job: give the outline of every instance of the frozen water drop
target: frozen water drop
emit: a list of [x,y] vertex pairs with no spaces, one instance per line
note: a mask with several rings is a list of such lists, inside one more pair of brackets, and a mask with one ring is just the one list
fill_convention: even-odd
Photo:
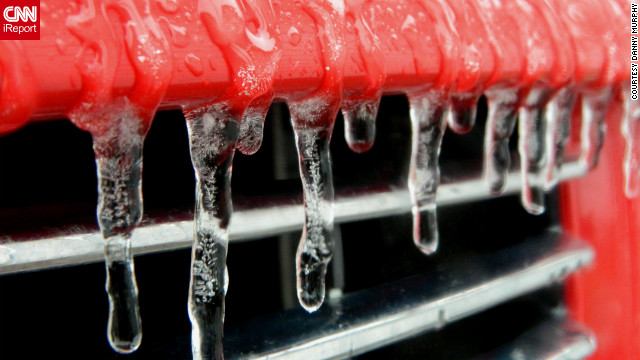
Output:
[[204,68],[202,62],[200,58],[194,54],[190,53],[190,54],[186,55],[184,59],[185,65],[194,76],[201,76],[204,72]]
[[623,91],[625,109],[625,113],[622,122],[621,130],[626,143],[626,148],[623,166],[625,181],[625,193],[627,197],[632,198],[637,196],[640,191],[640,101],[631,99],[631,95],[628,83]]
[[559,178],[559,174],[564,158],[564,151],[569,139],[571,117],[574,107],[576,96],[576,90],[570,87],[566,87],[558,91],[558,92],[547,105],[546,114],[547,131],[545,139],[549,155],[545,170],[545,189],[550,189],[557,185]]
[[370,100],[354,100],[356,101],[343,100],[342,111],[345,122],[345,138],[348,145],[353,152],[362,153],[367,151],[372,147],[375,140],[375,123],[379,105],[380,97]]
[[582,92],[582,115],[581,138],[581,152],[580,161],[583,166],[589,169],[594,168],[597,164],[604,140],[606,129],[606,116],[612,93],[611,87],[606,87],[601,89]]
[[179,5],[177,0],[156,0],[156,2],[160,7],[163,10],[168,13],[174,13],[178,11]]
[[222,342],[224,314],[224,304],[227,284],[226,273],[226,260],[228,244],[228,228],[232,212],[231,193],[231,175],[233,158],[240,125],[231,115],[226,107],[215,105],[205,111],[193,111],[186,114],[189,135],[191,159],[196,175],[195,242],[193,247],[188,307],[192,328],[192,347],[193,359],[200,360],[223,359],[223,346]]
[[412,127],[412,147],[408,185],[412,201],[413,225],[413,239],[417,247],[425,254],[432,254],[437,250],[439,238],[438,232],[436,210],[436,198],[440,177],[438,161],[442,140],[446,126],[446,114],[450,104],[441,92],[431,92],[424,94],[413,94],[408,96],[410,105],[410,115]]
[[502,193],[506,184],[507,175],[509,170],[511,157],[509,149],[509,140],[514,129],[517,117],[518,105],[518,96],[516,90],[501,90],[497,91],[488,91],[486,94],[489,112],[485,129],[484,152],[484,175],[485,181],[491,192],[496,195]]
[[130,129],[126,117],[117,129],[117,136],[112,134],[102,137],[94,137],[94,145],[98,175],[98,187],[99,197],[97,214],[102,235],[105,240],[105,261],[107,273],[106,288],[109,300],[108,339],[113,349],[121,353],[129,353],[135,351],[140,345],[142,334],[141,322],[138,305],[138,291],[135,278],[130,236],[133,230],[140,222],[142,215],[141,175],[142,165],[142,146],[143,136]]
[[300,43],[301,39],[301,35],[300,35],[298,30],[295,27],[291,26],[287,33],[289,38],[289,41],[292,46],[296,46]]
[[530,214],[540,214],[544,212],[544,172],[549,156],[547,145],[545,140],[546,130],[545,111],[548,95],[545,90],[533,89],[529,95],[525,105],[521,107],[519,117],[519,140],[518,147],[520,155],[522,183],[521,200],[523,206]]
[[477,107],[479,96],[472,94],[454,94],[451,98],[451,107],[447,119],[450,129],[459,134],[464,134],[469,132],[473,128],[476,119]]

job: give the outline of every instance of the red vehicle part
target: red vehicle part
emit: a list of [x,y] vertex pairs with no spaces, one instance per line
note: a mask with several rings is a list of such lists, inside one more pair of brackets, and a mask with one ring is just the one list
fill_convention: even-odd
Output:
[[566,183],[561,188],[561,215],[563,227],[566,231],[587,241],[592,245],[596,253],[596,258],[592,267],[570,278],[567,288],[567,300],[572,314],[594,331],[598,340],[598,349],[592,359],[640,359],[640,202],[638,198],[630,199],[625,196],[623,182],[622,160],[625,150],[624,140],[618,131],[620,114],[620,108],[612,105],[608,119],[608,132],[598,167],[583,178]]
[[[479,94],[489,87],[531,88],[535,85],[556,88],[572,84],[582,89],[617,84],[631,75],[622,50],[630,43],[625,28],[629,1],[539,0],[500,2],[425,0],[418,1],[362,0],[347,1],[343,17],[303,5],[304,1],[239,1],[240,7],[222,3],[216,9],[203,9],[204,2],[165,0],[93,1],[41,0],[41,41],[0,41],[0,67],[3,75],[0,96],[0,133],[11,132],[29,121],[67,117],[89,100],[106,103],[125,94],[139,102],[149,101],[143,119],[150,120],[157,105],[161,109],[188,108],[230,98],[244,87],[236,74],[251,63],[243,54],[248,54],[264,74],[267,62],[277,65],[267,80],[260,76],[262,91],[250,94],[246,101],[297,100],[319,89],[343,90],[345,94],[406,93],[440,87],[461,94]],[[622,175],[623,140],[617,131],[609,132],[598,168],[588,176],[561,187],[563,225],[567,230],[591,242],[598,255],[595,269],[572,279],[568,291],[569,304],[575,316],[596,331],[600,347],[596,359],[640,359],[640,204],[623,196]],[[332,59],[326,48],[331,39],[325,32],[328,27],[335,31],[334,39],[344,39],[344,67],[342,73],[330,69]],[[272,39],[278,56],[260,56],[253,38]],[[85,70],[93,64],[104,71],[103,78],[91,78]],[[155,63],[154,53],[163,54],[159,71],[150,71]],[[610,114],[609,129],[617,129],[619,114]],[[152,33],[154,45],[149,47],[138,40]],[[104,94],[90,93],[92,80],[95,89],[108,91]],[[233,44],[246,51],[234,52]],[[224,18],[224,27],[215,21]],[[466,25],[455,30],[459,21]]]
[[[296,100],[323,86],[323,79],[336,77],[328,63],[324,21],[331,23],[346,45],[343,79],[344,93],[372,92],[370,87],[381,84],[380,92],[403,93],[443,86],[461,92],[480,92],[490,86],[527,87],[537,84],[554,88],[574,81],[580,87],[612,84],[628,78],[630,71],[617,50],[628,43],[621,25],[627,22],[623,12],[628,2],[535,0],[491,3],[465,0],[451,1],[348,1],[343,16],[311,9],[295,1],[246,1],[239,7],[221,3],[218,10],[206,9],[204,1],[133,1],[111,2],[42,0],[41,23],[41,41],[1,42],[3,76],[0,133],[14,130],[30,119],[48,119],[66,117],[86,98],[90,81],[83,69],[94,66],[108,72],[97,80],[115,96],[125,94],[136,99],[146,75],[167,79],[166,92],[159,105],[163,109],[195,106],[224,98],[234,82],[236,65],[248,59],[224,49],[226,41],[232,41],[259,67],[266,61],[278,64],[273,73],[272,90],[276,100]],[[261,37],[272,42],[278,58],[258,56],[254,40]],[[227,15],[223,37],[212,24],[217,10]],[[148,60],[155,55],[171,73],[147,71],[157,62]],[[143,35],[155,42],[153,46],[135,40]],[[453,29],[452,23],[464,23],[474,28]],[[382,56],[379,62],[368,61],[372,54]],[[10,99],[23,99],[18,109]],[[377,46],[380,51],[366,51]]]

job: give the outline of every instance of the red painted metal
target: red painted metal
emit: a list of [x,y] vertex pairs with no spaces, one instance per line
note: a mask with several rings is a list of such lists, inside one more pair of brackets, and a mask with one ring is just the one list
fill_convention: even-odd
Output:
[[584,323],[596,333],[598,348],[593,360],[618,359],[629,360],[640,359],[640,198],[630,199],[625,196],[622,166],[625,148],[624,140],[619,131],[621,110],[618,104],[609,108],[607,137],[598,166],[583,178],[561,185],[561,219],[565,230],[589,242],[595,250],[596,258],[593,266],[569,278],[567,289],[567,301],[573,316]]
[[[14,130],[30,119],[48,119],[65,117],[86,98],[87,80],[80,70],[88,64],[103,66],[106,61],[115,62],[112,78],[101,85],[112,90],[113,96],[129,95],[147,65],[139,61],[144,46],[133,44],[142,24],[155,36],[167,44],[165,56],[171,64],[170,79],[159,107],[163,109],[195,106],[224,98],[233,85],[236,60],[232,59],[221,40],[212,36],[203,4],[218,3],[222,11],[231,11],[221,31],[247,51],[259,52],[247,42],[248,38],[266,34],[276,42],[277,59],[267,59],[277,65],[273,77],[272,88],[276,100],[296,100],[322,87],[327,59],[323,56],[326,26],[321,26],[322,15],[317,16],[299,1],[243,0],[233,8],[227,2],[159,0],[132,0],[115,2],[88,0],[41,0],[41,41],[0,42],[0,60],[3,74],[0,133]],[[338,32],[343,32],[346,47],[343,79],[344,93],[371,92],[371,86],[380,86],[384,93],[403,93],[435,87],[451,87],[454,91],[480,93],[488,86],[529,86],[536,82],[553,88],[573,81],[582,86],[596,86],[618,82],[630,76],[619,50],[627,45],[623,27],[627,0],[608,1],[600,0],[529,0],[486,2],[467,0],[421,0],[407,1],[385,0],[347,1],[344,17],[331,16],[325,20]],[[77,26],[77,20],[83,14],[89,23],[100,23],[102,27],[88,29]],[[377,72],[367,57],[381,55]],[[367,51],[374,42],[380,51]],[[371,37],[364,36],[362,29],[370,31]],[[329,1],[314,1],[324,7]]]

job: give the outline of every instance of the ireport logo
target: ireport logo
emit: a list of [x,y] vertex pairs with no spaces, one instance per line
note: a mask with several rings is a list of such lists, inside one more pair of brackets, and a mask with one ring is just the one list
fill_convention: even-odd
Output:
[[0,40],[40,40],[40,0],[2,0],[0,6]]

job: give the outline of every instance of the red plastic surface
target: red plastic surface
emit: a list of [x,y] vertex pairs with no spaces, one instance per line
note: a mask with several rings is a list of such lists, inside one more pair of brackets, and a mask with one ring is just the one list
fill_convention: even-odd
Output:
[[[343,16],[332,8],[330,1],[258,0],[227,1],[189,0],[135,0],[111,1],[79,0],[41,0],[41,41],[0,41],[0,59],[3,76],[0,110],[0,133],[14,130],[30,119],[47,119],[65,117],[95,95],[92,91],[101,88],[109,93],[107,97],[139,97],[145,88],[159,98],[161,108],[192,107],[229,98],[239,86],[247,87],[239,73],[246,64],[252,64],[261,90],[245,96],[244,104],[264,97],[291,101],[302,98],[332,82],[331,90],[348,94],[384,92],[401,93],[443,87],[462,93],[480,93],[489,86],[529,87],[536,83],[554,87],[574,82],[584,87],[615,83],[630,76],[620,51],[628,46],[625,31],[627,0],[534,0],[500,1],[454,0],[347,0]],[[109,73],[91,81],[83,69],[98,68]],[[344,41],[344,50],[330,44],[333,40]],[[143,37],[154,41],[153,47],[141,41]],[[163,64],[160,72],[156,68],[159,58]],[[153,111],[155,101],[150,101],[148,108]],[[264,52],[272,44],[275,52]]]
[[619,359],[626,360],[640,359],[640,198],[630,199],[625,196],[622,166],[625,148],[625,143],[619,131],[621,111],[619,105],[610,107],[607,136],[598,167],[583,178],[561,185],[561,218],[565,230],[589,242],[597,254],[593,265],[570,278],[567,287],[567,299],[572,315],[593,330],[597,338],[598,348],[592,359],[599,360]]

